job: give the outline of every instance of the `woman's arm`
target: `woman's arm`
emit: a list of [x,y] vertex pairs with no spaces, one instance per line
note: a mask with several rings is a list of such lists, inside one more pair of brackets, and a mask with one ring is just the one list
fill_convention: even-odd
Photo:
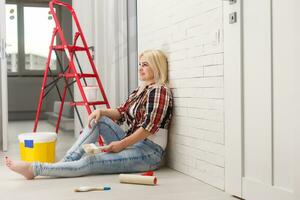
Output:
[[120,112],[116,109],[107,109],[103,110],[100,110],[101,114],[101,116],[105,116],[108,117],[113,120],[118,120],[122,117],[121,116]]
[[152,134],[144,129],[145,128],[139,127],[134,133],[120,141],[117,141],[111,142],[106,150],[108,152],[119,152],[126,148],[127,147],[132,145],[140,141],[145,139],[146,138]]
[[104,116],[108,117],[113,120],[118,120],[122,117],[121,116],[120,112],[116,109],[106,109],[104,110],[96,110],[91,113],[88,118],[88,125],[89,123],[89,126],[93,119],[96,123],[102,116]]

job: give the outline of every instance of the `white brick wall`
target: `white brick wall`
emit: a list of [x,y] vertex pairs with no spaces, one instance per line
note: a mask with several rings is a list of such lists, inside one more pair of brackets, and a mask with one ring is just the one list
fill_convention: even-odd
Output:
[[174,115],[170,131],[168,147],[168,165],[172,168],[192,176],[221,189],[224,189],[224,127],[223,112],[224,108],[223,101],[223,11],[222,0],[138,0],[138,36],[139,52],[148,49],[155,48],[164,50],[168,54],[169,60],[169,71],[170,83],[174,96]]

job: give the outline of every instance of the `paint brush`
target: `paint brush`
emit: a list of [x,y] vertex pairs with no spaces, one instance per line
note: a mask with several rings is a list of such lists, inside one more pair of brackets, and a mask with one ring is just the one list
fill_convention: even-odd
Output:
[[84,186],[80,186],[82,187],[75,188],[74,191],[77,192],[82,192],[97,191],[106,191],[112,189],[109,187],[98,187]]

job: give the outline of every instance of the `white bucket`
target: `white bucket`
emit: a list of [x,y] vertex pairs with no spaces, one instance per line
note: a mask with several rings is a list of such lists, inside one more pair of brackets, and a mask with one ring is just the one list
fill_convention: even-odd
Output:
[[98,100],[97,98],[98,90],[99,90],[98,86],[83,86],[83,89],[84,91],[88,102],[94,102]]

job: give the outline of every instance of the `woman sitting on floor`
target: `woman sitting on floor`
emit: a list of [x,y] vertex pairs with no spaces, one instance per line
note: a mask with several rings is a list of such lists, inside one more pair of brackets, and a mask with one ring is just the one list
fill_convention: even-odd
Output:
[[[53,164],[36,162],[31,163],[13,160],[6,158],[6,165],[12,170],[22,175],[28,179],[32,179],[37,176],[70,177],[75,177],[94,174],[102,174],[139,172],[158,169],[161,165],[164,156],[167,143],[169,125],[172,115],[173,104],[171,91],[167,85],[167,78],[168,66],[166,56],[159,50],[149,50],[142,53],[139,57],[139,78],[143,83],[129,95],[128,99],[119,107],[115,109],[95,110],[89,117],[89,124],[95,124],[90,127],[86,127],[75,143],[67,152],[61,161]],[[107,145],[106,152],[90,155],[85,154],[83,147],[84,144],[95,143],[100,134]],[[126,132],[117,124],[125,121],[129,128]]]

